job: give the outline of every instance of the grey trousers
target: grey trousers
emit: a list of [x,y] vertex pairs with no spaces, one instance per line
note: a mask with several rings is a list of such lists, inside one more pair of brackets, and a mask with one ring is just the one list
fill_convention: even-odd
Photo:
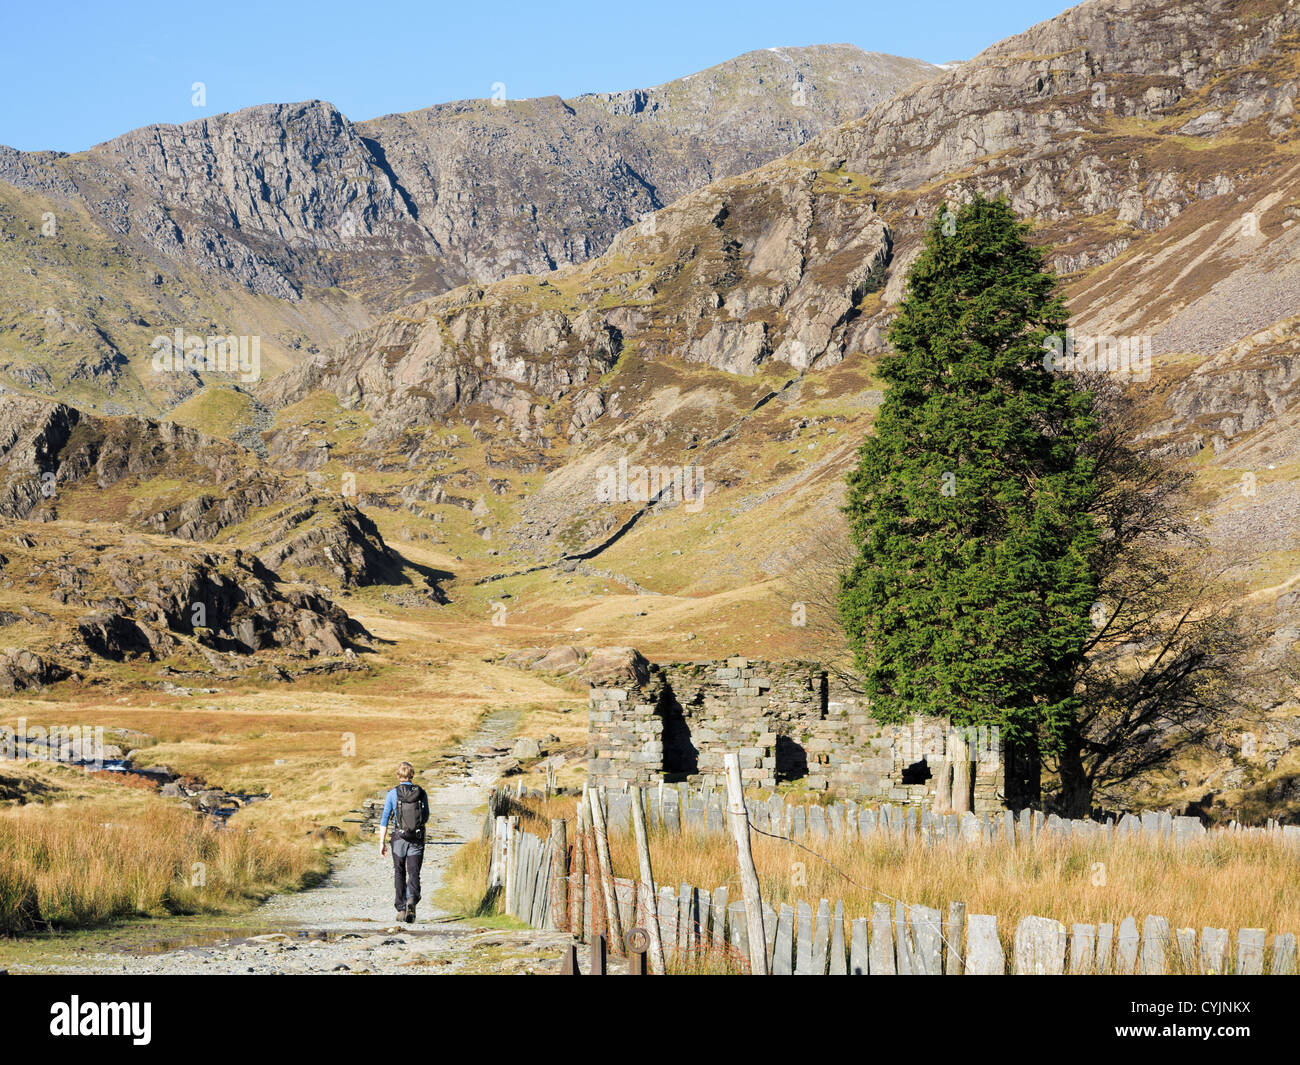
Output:
[[421,896],[420,883],[420,874],[424,853],[424,842],[414,843],[398,839],[391,842],[391,847],[394,869],[395,910],[404,910],[408,904],[413,905],[419,902]]

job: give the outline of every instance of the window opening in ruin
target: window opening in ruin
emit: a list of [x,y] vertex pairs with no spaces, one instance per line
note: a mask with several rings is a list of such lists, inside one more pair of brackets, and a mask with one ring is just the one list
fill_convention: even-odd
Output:
[[905,767],[902,771],[901,782],[902,786],[923,784],[930,780],[933,775],[927,760],[924,758]]

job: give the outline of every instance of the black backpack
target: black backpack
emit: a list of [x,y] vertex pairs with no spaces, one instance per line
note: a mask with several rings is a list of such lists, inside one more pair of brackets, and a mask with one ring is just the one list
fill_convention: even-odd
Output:
[[422,843],[425,837],[425,816],[422,805],[425,800],[425,794],[421,786],[405,782],[397,785],[396,792],[396,808],[394,820],[394,838],[409,842]]

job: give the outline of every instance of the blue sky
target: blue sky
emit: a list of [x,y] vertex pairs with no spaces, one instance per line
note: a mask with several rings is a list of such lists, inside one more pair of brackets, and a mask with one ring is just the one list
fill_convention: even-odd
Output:
[[[0,145],[77,151],[149,122],[182,122],[259,103],[319,98],[331,101],[354,121],[457,99],[491,96],[493,83],[502,82],[510,98],[626,89],[659,84],[755,48],[837,42],[939,62],[968,58],[987,45],[1064,10],[1065,0],[1004,0],[993,6],[958,0],[824,2],[796,0],[702,0],[649,3],[539,2],[524,4],[478,0],[443,3],[368,0],[279,2],[127,2],[8,4],[2,19],[8,42],[0,72]],[[203,81],[207,99],[201,107],[192,103],[192,84]]]

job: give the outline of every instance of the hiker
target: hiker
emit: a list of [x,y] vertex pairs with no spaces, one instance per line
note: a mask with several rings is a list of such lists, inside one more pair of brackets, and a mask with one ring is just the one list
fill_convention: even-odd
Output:
[[414,767],[404,760],[398,768],[398,784],[387,794],[381,818],[381,857],[387,853],[387,829],[391,818],[393,826],[392,851],[394,870],[395,907],[398,920],[413,924],[420,896],[420,872],[424,854],[425,826],[429,817],[428,798],[423,788],[413,783]]

